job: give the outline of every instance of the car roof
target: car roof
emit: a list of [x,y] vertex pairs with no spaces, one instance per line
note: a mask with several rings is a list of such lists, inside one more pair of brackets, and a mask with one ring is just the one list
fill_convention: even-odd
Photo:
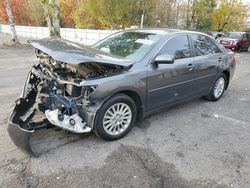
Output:
[[127,29],[123,31],[130,32],[141,32],[150,33],[166,35],[170,34],[183,33],[195,33],[204,34],[208,35],[206,33],[202,32],[189,30],[179,29],[162,28],[144,28],[140,29]]

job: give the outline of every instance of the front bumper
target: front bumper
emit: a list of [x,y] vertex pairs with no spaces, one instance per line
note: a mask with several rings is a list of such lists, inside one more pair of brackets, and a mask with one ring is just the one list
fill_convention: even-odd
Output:
[[[58,109],[53,110],[49,109],[45,106],[43,102],[39,103],[37,101],[41,94],[38,94],[41,90],[37,87],[41,81],[36,75],[32,74],[32,70],[28,76],[20,98],[16,102],[15,106],[11,115],[8,121],[8,127],[7,129],[10,137],[15,145],[24,152],[34,156],[38,156],[38,152],[31,146],[30,141],[33,133],[38,130],[42,128],[46,128],[56,126],[68,131],[78,133],[84,133],[91,132],[92,128],[87,126],[87,123],[79,115],[75,113],[71,115],[63,114],[59,113]],[[58,104],[61,102],[65,102],[61,98],[57,96]],[[72,105],[76,103],[71,101]]]
[[28,94],[27,98],[19,98],[16,102],[16,103],[15,107],[8,121],[8,133],[14,144],[20,149],[26,153],[30,154],[37,157],[37,153],[31,148],[30,144],[30,140],[32,133],[36,130],[29,127],[29,123],[35,115],[36,111],[33,107],[35,103],[36,93],[37,92],[32,92]]
[[8,130],[7,128],[10,137],[15,145],[20,149],[26,153],[34,156],[38,156],[38,154],[31,148],[30,141],[31,136],[34,131],[34,130],[29,131],[29,130],[22,129],[19,125],[16,124],[10,119],[8,123]]
[[236,45],[223,45],[224,47],[233,51],[236,51],[238,48],[238,46]]

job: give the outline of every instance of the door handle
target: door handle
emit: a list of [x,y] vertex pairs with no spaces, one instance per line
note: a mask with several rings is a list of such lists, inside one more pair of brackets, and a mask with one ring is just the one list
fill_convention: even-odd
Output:
[[218,60],[218,62],[222,62],[222,57],[219,57]]
[[189,63],[191,64],[188,64],[187,66],[190,71],[193,70],[193,64]]

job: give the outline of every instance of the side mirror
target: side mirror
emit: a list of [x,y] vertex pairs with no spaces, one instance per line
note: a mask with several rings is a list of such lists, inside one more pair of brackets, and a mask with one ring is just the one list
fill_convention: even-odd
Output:
[[161,54],[163,55],[159,55],[155,58],[154,62],[155,60],[155,63],[162,64],[173,64],[175,60],[175,57],[173,55],[165,54]]

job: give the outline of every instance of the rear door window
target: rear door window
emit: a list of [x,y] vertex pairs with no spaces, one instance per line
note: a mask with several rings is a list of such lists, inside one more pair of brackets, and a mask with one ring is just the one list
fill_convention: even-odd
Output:
[[212,54],[221,53],[221,51],[217,45],[208,37],[204,35],[198,34],[193,34],[191,35],[192,45],[193,43],[194,56],[199,56]]

